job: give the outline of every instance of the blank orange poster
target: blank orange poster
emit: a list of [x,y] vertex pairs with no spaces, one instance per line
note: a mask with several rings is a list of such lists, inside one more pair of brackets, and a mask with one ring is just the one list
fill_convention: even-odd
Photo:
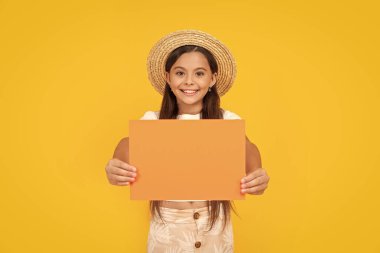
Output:
[[129,136],[129,163],[137,168],[138,172],[136,181],[131,186],[131,199],[136,200],[224,200],[244,199],[244,195],[240,194],[240,181],[245,175],[245,129],[244,120],[233,120],[211,119],[209,120],[131,120]]

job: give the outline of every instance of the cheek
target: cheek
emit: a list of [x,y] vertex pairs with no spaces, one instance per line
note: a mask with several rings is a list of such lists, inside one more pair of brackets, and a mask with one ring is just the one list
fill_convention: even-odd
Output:
[[211,80],[207,79],[204,79],[200,81],[199,84],[200,88],[203,89],[208,89],[211,83]]
[[174,75],[172,75],[170,81],[171,79],[171,85],[172,87],[176,87],[180,85],[182,81],[182,79]]

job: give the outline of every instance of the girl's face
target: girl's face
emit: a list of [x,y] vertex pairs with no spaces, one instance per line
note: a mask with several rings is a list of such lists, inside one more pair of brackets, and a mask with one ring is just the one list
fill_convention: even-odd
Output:
[[202,108],[203,98],[211,87],[216,83],[216,73],[212,74],[207,58],[201,52],[191,52],[182,54],[172,66],[169,73],[166,73],[166,80],[176,97],[180,113],[200,112]]

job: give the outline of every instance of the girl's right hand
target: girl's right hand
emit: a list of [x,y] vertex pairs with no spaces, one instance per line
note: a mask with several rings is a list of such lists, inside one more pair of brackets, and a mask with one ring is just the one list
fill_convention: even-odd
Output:
[[115,158],[110,160],[107,164],[105,169],[109,183],[115,185],[121,186],[125,186],[129,185],[136,180],[137,171],[136,168],[129,164],[118,159]]

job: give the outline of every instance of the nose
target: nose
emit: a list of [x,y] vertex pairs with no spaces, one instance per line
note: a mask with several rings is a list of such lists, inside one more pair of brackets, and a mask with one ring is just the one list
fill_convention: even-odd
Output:
[[185,80],[187,85],[192,85],[193,84],[192,77],[191,75],[187,75],[186,80]]

